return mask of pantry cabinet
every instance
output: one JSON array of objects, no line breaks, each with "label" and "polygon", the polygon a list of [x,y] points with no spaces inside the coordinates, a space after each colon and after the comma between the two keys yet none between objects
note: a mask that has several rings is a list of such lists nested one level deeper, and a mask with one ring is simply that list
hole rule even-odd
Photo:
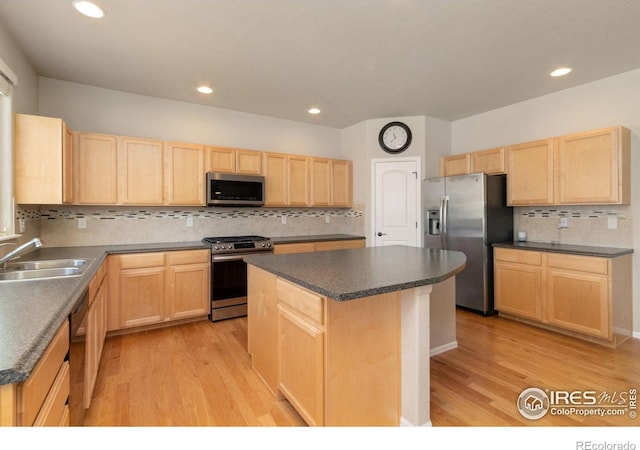
[{"label": "pantry cabinet", "polygon": [[166,142],[164,147],[165,151],[164,158],[166,171],[165,176],[166,204],[171,205],[186,205],[201,206],[205,204],[205,182],[204,178],[205,168],[205,151],[204,146],[195,144],[184,143]]},{"label": "pantry cabinet", "polygon": [[611,258],[500,248],[494,248],[495,306],[500,313],[519,318],[579,337],[612,346],[617,345],[631,336],[631,254]]},{"label": "pantry cabinet", "polygon": [[15,178],[16,200],[17,204],[60,204],[73,202],[73,139],[72,132],[62,119],[20,114],[15,114]]},{"label": "pantry cabinet", "polygon": [[108,331],[112,331],[166,323],[178,320],[205,317],[209,312],[209,285],[210,281],[209,264],[210,250],[197,250],[109,255]]},{"label": "pantry cabinet", "polygon": [[74,135],[75,141],[74,151],[76,195],[76,203],[91,205],[118,204],[118,165],[117,136],[82,132]]}]

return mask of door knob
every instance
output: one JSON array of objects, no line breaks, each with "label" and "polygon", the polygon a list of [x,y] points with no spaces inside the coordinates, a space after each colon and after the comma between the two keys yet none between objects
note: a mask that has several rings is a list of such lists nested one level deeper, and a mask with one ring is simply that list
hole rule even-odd
[{"label": "door knob", "polygon": [[379,237],[384,236],[382,235],[387,235],[387,233],[378,232],[377,235]]}]

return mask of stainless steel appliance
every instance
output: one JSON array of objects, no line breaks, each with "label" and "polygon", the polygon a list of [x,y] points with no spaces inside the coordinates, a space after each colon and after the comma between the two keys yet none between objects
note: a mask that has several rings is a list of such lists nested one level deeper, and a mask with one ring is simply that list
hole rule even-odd
[{"label": "stainless steel appliance", "polygon": [[506,206],[506,175],[487,175],[483,173],[476,173],[467,175],[433,178],[424,180],[422,194],[424,225],[424,247],[429,247],[460,251],[467,256],[466,268],[456,276],[456,305],[488,315],[495,314],[493,299],[493,260],[492,243],[513,240],[513,209]]},{"label": "stainless steel appliance", "polygon": [[264,177],[255,175],[243,175],[208,172],[206,178],[207,190],[206,190],[208,206],[260,206],[264,205],[265,192],[264,181]]},{"label": "stainless steel appliance", "polygon": [[211,246],[211,305],[210,320],[215,321],[235,317],[247,315],[247,267],[243,260],[244,256],[255,254],[263,254],[273,251],[272,241],[268,237],[256,236],[227,236],[223,237],[209,237],[202,240]]}]

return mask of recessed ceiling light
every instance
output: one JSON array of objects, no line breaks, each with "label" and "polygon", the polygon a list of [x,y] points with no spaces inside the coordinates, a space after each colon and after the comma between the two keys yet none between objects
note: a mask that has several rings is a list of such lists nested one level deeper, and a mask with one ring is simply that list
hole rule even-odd
[{"label": "recessed ceiling light", "polygon": [[74,8],[79,12],[84,15],[93,18],[102,18],[105,14],[104,10],[94,3],[84,0],[75,0],[73,3]]},{"label": "recessed ceiling light", "polygon": [[211,88],[207,86],[199,86],[197,89],[197,91],[203,94],[210,94],[213,92],[212,88]]},{"label": "recessed ceiling light", "polygon": [[571,72],[572,69],[570,68],[560,68],[555,70],[550,73],[550,76],[554,77],[558,77],[563,76]]},{"label": "recessed ceiling light", "polygon": [[314,114],[319,114],[321,112],[320,109],[316,108],[312,108],[308,110],[308,113],[312,114],[316,115]]}]

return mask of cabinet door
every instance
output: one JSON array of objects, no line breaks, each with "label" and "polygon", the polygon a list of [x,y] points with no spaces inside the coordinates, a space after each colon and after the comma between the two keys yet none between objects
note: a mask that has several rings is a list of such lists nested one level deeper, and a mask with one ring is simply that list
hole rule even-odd
[{"label": "cabinet door", "polygon": [[120,271],[119,277],[120,328],[126,328],[162,322],[165,316],[165,267],[151,267],[135,269],[125,269]]},{"label": "cabinet door", "polygon": [[549,139],[511,146],[507,149],[507,171],[508,175],[507,186],[507,204],[512,205],[549,205],[554,203],[554,189],[553,140]]},{"label": "cabinet door", "polygon": [[265,180],[265,206],[286,206],[288,203],[287,191],[288,187],[287,166],[287,155],[283,154],[269,153],[263,153],[263,165]]},{"label": "cabinet door", "polygon": [[204,182],[205,174],[204,165],[205,155],[203,146],[195,144],[171,143],[165,143],[165,158],[167,171],[166,175],[167,187],[167,200],[169,205],[204,205],[205,201],[205,191]]},{"label": "cabinet door", "polygon": [[324,424],[324,357],[323,332],[297,316],[282,306],[278,306],[278,320],[280,360],[280,378],[279,389],[308,424],[314,426],[320,426]]},{"label": "cabinet door", "polygon": [[114,204],[118,203],[117,144],[117,136],[88,133],[77,133],[74,149],[75,153],[74,162],[75,166],[76,200],[77,204]]},{"label": "cabinet door", "polygon": [[470,173],[470,154],[462,154],[460,155],[455,155],[447,157],[441,158],[440,165],[440,172],[441,176],[450,176],[457,175],[466,174]]},{"label": "cabinet door", "polygon": [[288,205],[303,207],[309,206],[309,194],[310,190],[309,175],[309,158],[304,156],[290,155],[288,158]]},{"label": "cabinet door", "polygon": [[98,372],[106,335],[106,318],[107,296],[107,283],[103,282],[100,286],[91,305],[87,314],[87,324],[85,354],[84,396],[84,408],[90,407],[92,397]]},{"label": "cabinet door", "polygon": [[236,173],[240,174],[261,175],[262,173],[262,152],[252,150],[238,149],[236,151]]},{"label": "cabinet door", "polygon": [[310,206],[331,206],[331,174],[332,172],[330,159],[320,158],[310,158],[310,184],[311,182]]},{"label": "cabinet door", "polygon": [[495,293],[495,307],[498,311],[512,314],[539,321],[542,321],[542,268],[539,266],[535,266],[499,261],[495,261],[494,265]]},{"label": "cabinet door", "polygon": [[210,251],[206,250],[195,251],[167,252],[167,297],[168,313],[167,318],[170,320],[207,315],[210,309],[209,297],[210,275],[210,265],[209,261]]},{"label": "cabinet door", "polygon": [[21,204],[58,204],[71,202],[72,198],[71,154],[72,142],[68,138],[68,130],[62,119],[29,115],[15,114],[15,175],[16,203]]},{"label": "cabinet door", "polygon": [[623,151],[623,139],[620,127],[563,136],[557,139],[556,156],[558,177],[557,182],[557,199],[559,204],[604,204],[629,202],[628,195],[628,180],[623,175],[623,167],[629,167],[628,150]]},{"label": "cabinet door", "polygon": [[353,203],[353,190],[352,167],[352,162],[345,160],[331,160],[331,205],[335,207],[351,207]]},{"label": "cabinet door", "polygon": [[492,149],[474,152],[470,154],[471,161],[470,162],[470,173],[474,173],[483,172],[489,174],[501,174],[505,173],[505,147]]},{"label": "cabinet door", "polygon": [[124,137],[118,139],[118,171],[119,203],[123,204],[146,205],[162,205],[164,201],[164,168],[163,145],[162,141]]},{"label": "cabinet door", "polygon": [[547,323],[570,330],[607,339],[612,338],[609,334],[609,285],[606,277],[582,272],[574,272],[550,268],[547,273]]},{"label": "cabinet door", "polygon": [[206,147],[207,159],[207,171],[223,173],[234,173],[236,169],[236,151],[232,148],[208,146]]}]

